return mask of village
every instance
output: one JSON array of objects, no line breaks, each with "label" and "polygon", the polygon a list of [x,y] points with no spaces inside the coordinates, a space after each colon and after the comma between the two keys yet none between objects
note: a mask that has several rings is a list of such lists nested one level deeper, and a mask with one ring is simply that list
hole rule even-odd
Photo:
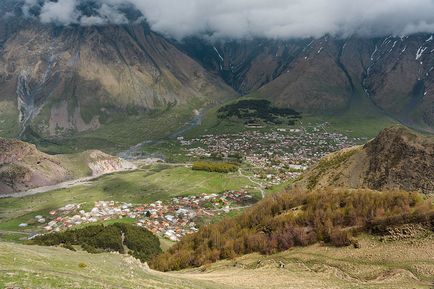
[{"label": "village", "polygon": [[278,128],[270,130],[246,130],[241,133],[234,134],[206,135],[191,139],[178,138],[180,145],[185,149],[188,156],[194,158],[240,159],[252,166],[254,177],[261,179],[270,185],[275,185],[299,177],[301,173],[325,155],[338,150],[366,142],[367,138],[352,138],[340,133],[326,131],[327,123],[320,123],[309,127],[289,128]]},{"label": "village", "polygon": [[[326,154],[367,141],[361,138],[351,138],[343,134],[332,132],[328,132],[325,128],[328,124],[319,124],[309,127],[274,128],[267,130],[249,129],[237,134],[204,135],[189,140],[178,136],[177,140],[187,156],[193,160],[205,158],[227,160],[235,159],[247,165],[237,172],[250,179],[264,195],[263,190],[297,178],[300,174]],[[40,232],[57,232],[86,224],[106,222],[113,220],[121,220],[134,223],[139,226],[143,227],[155,234],[173,241],[178,241],[182,236],[196,232],[205,220],[211,220],[214,216],[226,213],[234,209],[245,208],[255,203],[256,199],[244,189],[239,191],[226,191],[220,194],[205,194],[176,197],[166,201],[157,201],[147,204],[135,204],[111,201],[96,201],[91,209],[88,204],[69,204],[55,210],[50,211],[46,216],[38,215],[28,222],[19,224],[20,228],[36,224]]]},{"label": "village", "polygon": [[227,191],[221,194],[202,194],[198,196],[183,196],[172,198],[169,202],[158,201],[148,204],[144,204],[134,205],[129,203],[110,201],[99,201],[95,202],[94,207],[87,211],[82,208],[85,204],[69,204],[65,206],[49,212],[47,216],[37,215],[30,223],[23,223],[18,226],[25,227],[32,223],[40,227],[42,232],[59,232],[63,230],[92,223],[103,222],[128,218],[137,225],[145,228],[157,235],[168,239],[172,241],[178,241],[182,236],[196,232],[199,226],[199,222],[230,211],[251,205],[254,201],[253,197],[245,191]]}]

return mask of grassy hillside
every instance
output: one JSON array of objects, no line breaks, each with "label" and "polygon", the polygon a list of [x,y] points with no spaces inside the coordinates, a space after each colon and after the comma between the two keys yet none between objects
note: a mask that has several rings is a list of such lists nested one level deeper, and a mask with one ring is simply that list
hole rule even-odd
[{"label": "grassy hillside", "polygon": [[269,254],[287,250],[296,246],[305,246],[319,242],[325,242],[339,247],[353,245],[357,248],[359,246],[355,237],[362,232],[386,233],[389,226],[398,226],[409,223],[418,223],[425,224],[431,231],[434,218],[433,204],[431,200],[425,200],[422,194],[401,192],[381,192],[366,190],[324,189],[319,191],[307,193],[303,192],[290,192],[271,195],[237,217],[203,227],[196,233],[185,237],[165,253],[152,260],[151,265],[160,270],[178,270],[190,267],[197,267],[223,259],[231,259],[237,256],[254,252]]},{"label": "grassy hillside", "polygon": [[[362,235],[359,239],[360,249],[351,247],[339,248],[323,246],[319,244],[301,248],[296,248],[276,254],[265,256],[257,254],[251,254],[231,260],[222,261],[197,269],[192,269],[174,273],[163,273],[150,270],[143,264],[125,255],[105,253],[96,255],[80,251],[74,252],[62,248],[21,245],[10,243],[0,243],[0,287],[59,288],[208,288],[279,288],[297,289],[301,288],[312,289],[338,288],[347,289],[360,288],[375,289],[429,288],[432,284],[432,273],[434,269],[434,262],[432,256],[434,249],[433,235],[429,234],[398,241],[382,242],[376,237]],[[80,269],[80,263],[87,266]]]},{"label": "grassy hillside", "polygon": [[6,243],[0,243],[0,268],[2,272],[0,276],[0,287],[4,288],[12,286],[18,286],[22,288],[126,288],[219,288],[219,286],[207,281],[198,281],[151,271],[139,261],[125,255],[107,253],[95,255],[84,252],[75,252],[61,248],[29,246]]},{"label": "grassy hillside", "polygon": [[211,279],[227,287],[244,288],[289,288],[293,289],[304,288],[314,289],[323,288],[369,288],[393,289],[412,288],[430,288],[432,284],[432,273],[434,269],[434,261],[431,253],[434,248],[433,233],[428,233],[404,240],[385,242],[380,241],[380,237],[364,235],[359,237],[360,248],[356,249],[352,247],[339,248],[326,246],[319,244],[306,247],[297,247],[281,253],[269,255],[251,254],[230,260],[221,261],[196,269],[183,270],[181,274],[186,275],[193,279],[207,280]]}]

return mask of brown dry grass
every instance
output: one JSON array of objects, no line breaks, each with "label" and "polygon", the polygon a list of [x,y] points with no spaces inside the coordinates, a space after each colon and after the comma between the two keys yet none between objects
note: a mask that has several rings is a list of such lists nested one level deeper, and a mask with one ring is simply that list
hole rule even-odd
[{"label": "brown dry grass", "polygon": [[[427,236],[421,236],[411,239],[382,243],[377,237],[365,236],[360,238],[361,249],[355,249],[351,247],[339,248],[323,246],[318,244],[303,248],[295,248],[285,252],[269,256],[264,256],[257,254],[250,254],[234,260],[219,262],[210,266],[197,269],[186,270],[181,273],[172,274],[204,281],[208,279],[221,284],[226,288],[390,288],[430,288],[434,280],[434,238],[432,232]],[[280,262],[285,264],[285,268],[279,268]]]}]

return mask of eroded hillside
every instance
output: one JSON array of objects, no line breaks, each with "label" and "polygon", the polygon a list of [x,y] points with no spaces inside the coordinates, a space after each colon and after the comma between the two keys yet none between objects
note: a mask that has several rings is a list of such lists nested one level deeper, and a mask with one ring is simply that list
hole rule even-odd
[{"label": "eroded hillside", "polygon": [[135,168],[134,165],[124,160],[117,158],[96,150],[84,152],[72,155],[49,155],[38,151],[34,145],[19,141],[0,138],[0,195],[22,191],[37,187],[53,185],[59,183],[76,178],[88,176],[97,176],[102,174]]}]

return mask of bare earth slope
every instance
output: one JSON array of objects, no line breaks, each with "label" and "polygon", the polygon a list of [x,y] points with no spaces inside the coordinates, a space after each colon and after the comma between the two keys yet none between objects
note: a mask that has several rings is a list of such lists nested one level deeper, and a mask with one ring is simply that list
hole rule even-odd
[{"label": "bare earth slope", "polygon": [[296,183],[295,187],[306,189],[315,189],[329,186],[355,188],[368,188],[378,190],[386,190],[399,189],[409,191],[420,191],[427,194],[434,193],[434,142],[432,138],[419,135],[401,127],[393,127],[384,130],[373,140],[363,146],[346,149],[327,156],[305,174],[301,180]]},{"label": "bare earth slope", "polygon": [[0,138],[0,195],[22,191],[37,187],[53,185],[59,183],[76,178],[87,176],[95,176],[107,173],[134,168],[134,165],[124,160],[109,155],[97,150],[89,151],[72,155],[49,155],[38,151],[34,145],[19,141]]}]

